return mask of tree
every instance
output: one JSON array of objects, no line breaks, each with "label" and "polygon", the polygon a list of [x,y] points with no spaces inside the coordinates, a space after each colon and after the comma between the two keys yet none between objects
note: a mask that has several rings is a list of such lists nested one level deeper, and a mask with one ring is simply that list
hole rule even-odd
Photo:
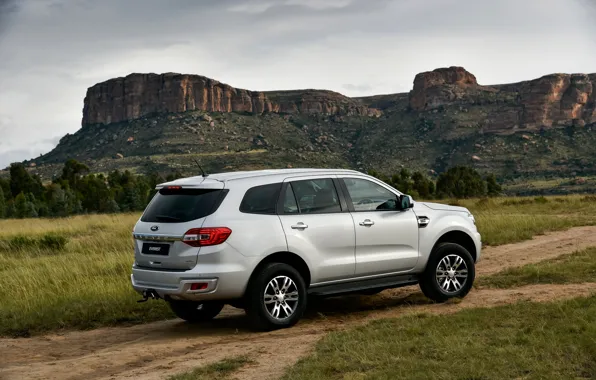
[{"label": "tree", "polygon": [[4,192],[2,186],[0,186],[0,219],[5,217],[6,215],[6,201],[4,196]]},{"label": "tree", "polygon": [[17,218],[34,218],[39,216],[36,209],[34,203],[27,199],[24,193],[20,192],[15,199],[15,210]]},{"label": "tree", "polygon": [[4,196],[7,201],[11,199],[12,199],[12,197],[10,185],[10,179],[8,179],[0,178],[0,187],[2,190],[4,194]]},{"label": "tree", "polygon": [[72,184],[76,183],[76,179],[83,175],[85,173],[89,172],[89,168],[85,164],[81,163],[74,159],[70,159],[65,162],[62,172],[61,179],[68,181]]},{"label": "tree", "polygon": [[477,197],[486,195],[487,189],[486,183],[477,171],[472,168],[459,166],[452,168],[440,175],[437,181],[436,188],[436,193],[444,196],[460,198]]},{"label": "tree", "polygon": [[7,203],[6,206],[5,218],[12,218],[16,217],[16,211],[14,199],[10,199]]},{"label": "tree", "polygon": [[415,172],[412,176],[413,185],[412,186],[413,188],[422,198],[429,199],[431,198],[435,188],[434,183],[420,172]]},{"label": "tree", "polygon": [[108,212],[114,209],[110,202],[114,201],[113,195],[108,186],[103,176],[88,175],[81,178],[78,183],[78,188],[83,210],[86,212]]},{"label": "tree", "polygon": [[175,172],[170,174],[166,177],[166,181],[170,182],[183,177],[183,174],[178,171]]},{"label": "tree", "polygon": [[10,167],[10,187],[12,196],[16,198],[21,193],[25,194],[30,193],[39,198],[43,195],[44,188],[39,177],[37,176],[32,176],[28,173],[23,164],[19,163],[13,163]]},{"label": "tree", "polygon": [[502,189],[501,185],[497,182],[496,177],[492,172],[491,174],[490,174],[486,177],[487,189],[487,195],[490,196],[497,196],[501,194],[502,190]]},{"label": "tree", "polygon": [[63,188],[66,182],[72,189],[78,189],[78,183],[82,175],[89,172],[89,168],[85,164],[81,163],[74,159],[70,159],[65,162],[60,179]]}]

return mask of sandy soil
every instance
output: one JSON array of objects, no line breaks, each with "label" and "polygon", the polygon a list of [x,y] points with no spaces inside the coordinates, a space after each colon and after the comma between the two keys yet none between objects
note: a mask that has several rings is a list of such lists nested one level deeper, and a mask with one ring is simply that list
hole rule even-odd
[{"label": "sandy soil", "polygon": [[[366,322],[376,318],[392,317],[414,312],[448,313],[471,307],[491,307],[524,300],[547,301],[596,294],[596,284],[540,285],[509,289],[474,289],[462,302],[437,305],[429,303],[420,293],[417,286],[385,291],[376,296],[353,296],[328,299],[323,303],[311,305],[303,320],[294,328],[265,333],[256,333],[248,330],[243,311],[228,307],[211,323],[199,326],[188,325],[179,320],[168,321],[130,327],[104,328],[91,331],[75,331],[23,339],[0,339],[0,379],[164,379],[168,375],[184,371],[232,356],[248,354],[255,362],[234,374],[237,379],[274,379],[279,377],[285,369],[313,349],[315,342],[328,332]],[[596,244],[596,227],[580,227],[561,232],[549,233],[521,243],[485,248],[477,269],[478,276],[484,276],[507,268],[541,261],[570,253]]]}]

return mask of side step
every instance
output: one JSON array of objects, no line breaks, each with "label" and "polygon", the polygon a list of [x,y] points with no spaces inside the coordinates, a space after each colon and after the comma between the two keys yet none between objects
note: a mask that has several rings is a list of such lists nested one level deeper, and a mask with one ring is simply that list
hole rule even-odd
[{"label": "side step", "polygon": [[308,294],[319,296],[331,296],[362,292],[362,291],[375,289],[376,290],[382,290],[392,288],[404,287],[405,286],[414,285],[418,283],[418,276],[409,274],[407,275],[398,275],[376,278],[352,281],[326,285],[312,287],[308,289]]}]

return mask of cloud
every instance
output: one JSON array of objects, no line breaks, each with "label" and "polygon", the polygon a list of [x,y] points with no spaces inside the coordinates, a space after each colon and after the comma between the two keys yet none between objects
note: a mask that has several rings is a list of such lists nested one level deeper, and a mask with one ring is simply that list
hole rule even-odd
[{"label": "cloud", "polygon": [[374,88],[369,84],[345,84],[341,87],[350,92],[364,93],[369,92]]},{"label": "cloud", "polygon": [[503,0],[490,2],[473,0],[225,0],[180,0],[173,2],[158,0],[0,0],[0,167],[16,157],[21,160],[52,149],[49,140],[80,129],[81,113],[86,89],[98,82],[135,72],[181,72],[205,75],[237,87],[258,90],[324,88],[356,96],[409,91],[416,73],[444,66],[461,65],[470,70],[485,84],[519,81],[554,72],[578,72],[595,71],[596,51],[594,16],[596,11],[591,0]]}]

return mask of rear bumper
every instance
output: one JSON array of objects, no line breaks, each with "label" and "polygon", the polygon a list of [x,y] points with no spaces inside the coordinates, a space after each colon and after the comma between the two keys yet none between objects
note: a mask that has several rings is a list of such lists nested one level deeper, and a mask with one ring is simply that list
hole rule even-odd
[{"label": "rear bumper", "polygon": [[[136,280],[134,274],[131,274],[131,280],[133,288],[138,292],[142,293],[146,290],[154,290],[162,297],[167,296],[183,296],[194,297],[198,295],[214,293],[217,289],[218,278],[208,279],[203,278],[199,279],[188,279],[180,281],[177,286],[173,286],[171,287],[166,284],[154,283],[143,283]],[[207,284],[204,289],[191,290],[191,287],[193,283]]]},{"label": "rear bumper", "polygon": [[[131,277],[131,281],[133,289],[141,294],[145,291],[153,290],[162,298],[169,298],[181,300],[201,301],[202,300],[229,300],[243,297],[251,271],[239,267],[237,271],[233,271],[222,273],[200,273],[194,269],[187,271],[176,271],[158,270],[133,266]],[[207,287],[203,289],[191,290],[192,283],[206,283]]]}]

